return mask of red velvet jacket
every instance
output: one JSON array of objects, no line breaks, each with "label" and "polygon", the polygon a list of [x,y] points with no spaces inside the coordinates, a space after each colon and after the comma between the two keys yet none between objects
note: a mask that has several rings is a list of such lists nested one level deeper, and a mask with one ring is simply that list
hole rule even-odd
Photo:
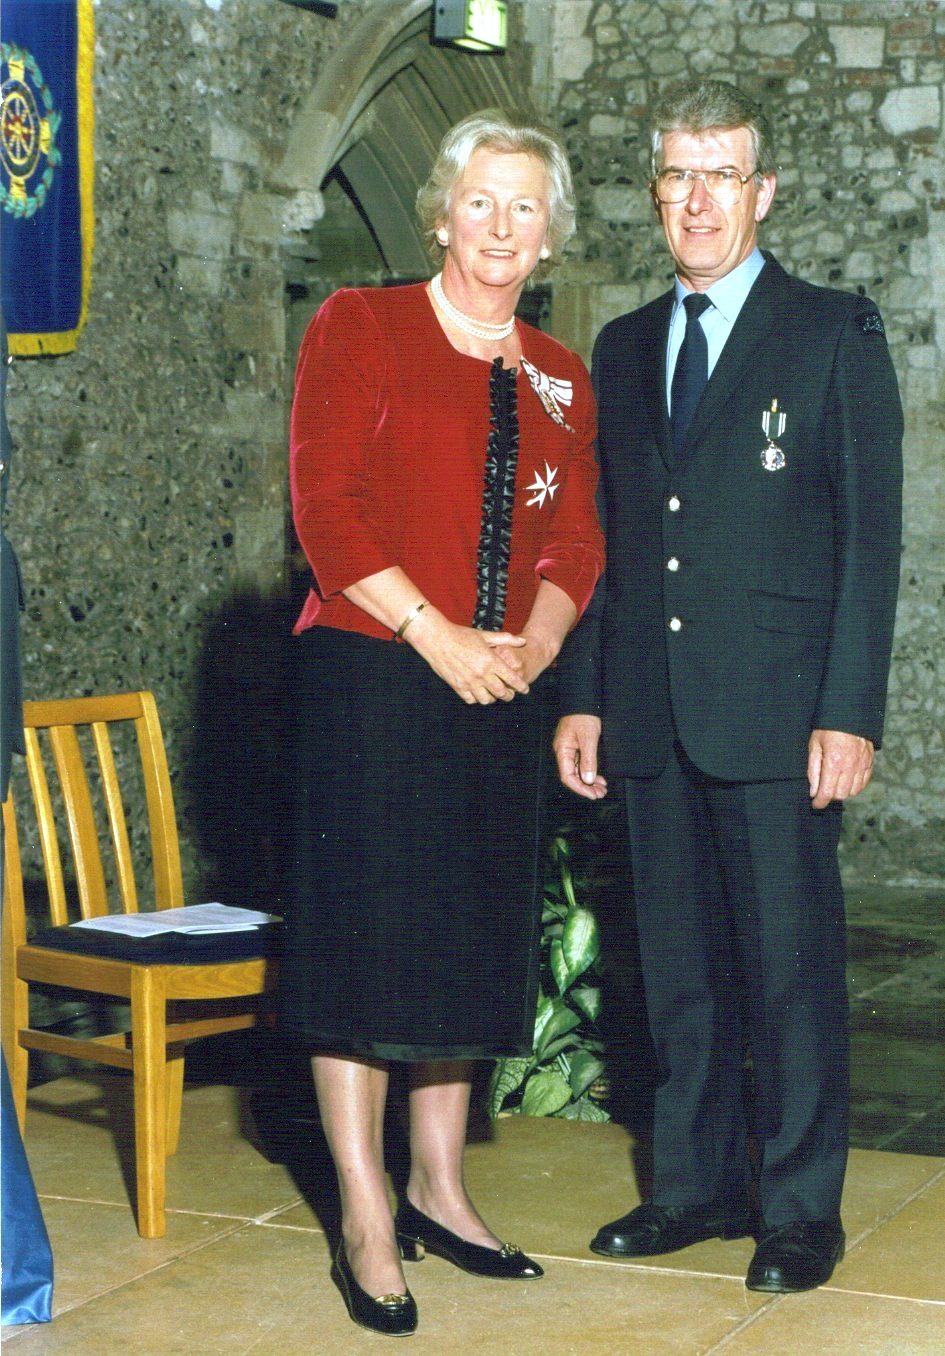
[{"label": "red velvet jacket", "polygon": [[[341,589],[387,567],[399,565],[435,606],[456,623],[471,624],[476,604],[477,566],[490,421],[490,364],[459,353],[446,340],[422,283],[398,288],[338,291],[324,303],[310,324],[300,348],[291,425],[291,486],[296,530],[315,579],[295,628],[296,633],[318,623],[390,640],[392,633],[342,596]],[[541,577],[557,584],[583,612],[603,566],[604,543],[595,512],[594,401],[587,372],[578,357],[536,329],[518,321],[523,357],[516,380],[519,438],[504,626],[517,632],[527,620]]]}]

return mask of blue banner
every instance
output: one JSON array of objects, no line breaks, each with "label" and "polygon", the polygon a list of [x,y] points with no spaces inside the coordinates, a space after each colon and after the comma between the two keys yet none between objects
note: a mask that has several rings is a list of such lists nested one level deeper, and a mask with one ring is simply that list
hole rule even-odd
[{"label": "blue banner", "polygon": [[85,322],[90,281],[94,224],[93,197],[93,106],[92,81],[94,46],[92,0],[1,0],[0,15],[0,257],[2,269],[2,304],[11,354],[22,356],[70,353]]}]

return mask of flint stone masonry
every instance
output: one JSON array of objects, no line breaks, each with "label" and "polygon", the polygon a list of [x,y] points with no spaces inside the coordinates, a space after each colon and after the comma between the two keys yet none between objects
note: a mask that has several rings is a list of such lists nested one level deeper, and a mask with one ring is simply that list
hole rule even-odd
[{"label": "flint stone masonry", "polygon": [[808,36],[808,28],[800,23],[764,23],[756,27],[747,26],[742,30],[741,41],[746,49],[770,56],[790,56]]},{"label": "flint stone masonry", "polygon": [[591,59],[591,45],[581,38],[567,41],[556,42],[553,52],[553,69],[556,77],[564,79],[579,78],[586,69]]},{"label": "flint stone masonry", "polygon": [[242,129],[218,121],[210,127],[210,156],[215,159],[234,162],[259,169],[263,159],[263,151],[259,144]]},{"label": "flint stone masonry", "polygon": [[[287,4],[232,0],[212,11],[200,0],[152,0],[142,5],[102,0],[95,4],[95,249],[89,319],[74,354],[53,360],[14,363],[8,412],[18,446],[6,526],[21,559],[28,599],[22,631],[26,693],[33,697],[145,687],[155,690],[161,708],[177,800],[188,889],[209,891],[221,834],[207,822],[246,824],[231,774],[250,757],[261,780],[254,863],[245,860],[244,889],[277,877],[276,798],[265,795],[281,758],[279,738],[260,735],[268,720],[277,728],[271,692],[243,708],[225,693],[246,693],[274,663],[286,631],[286,400],[294,355],[285,354],[282,248],[283,220],[297,209],[291,197],[273,205],[266,176],[331,44],[341,41],[341,29]],[[201,763],[200,750],[224,744],[227,753],[210,772]],[[318,216],[315,196],[309,193],[306,218]]]},{"label": "flint stone masonry", "polygon": [[871,295],[882,310],[906,410],[906,540],[885,746],[878,756],[873,786],[847,809],[843,865],[848,880],[945,881],[945,763],[939,752],[945,720],[941,657],[945,652],[945,511],[942,308],[945,303],[945,180],[942,146],[942,59],[945,52],[945,14],[939,3],[688,3],[679,0],[597,5],[583,32],[595,49],[581,76],[558,80],[549,101],[564,127],[576,173],[580,232],[556,281],[555,315],[564,339],[588,357],[595,332],[610,318],[657,295],[671,282],[672,266],[646,196],[648,137],[644,110],[657,93],[678,77],[709,74],[738,83],[767,103],[779,145],[779,190],[770,218],[761,228],[761,240],[789,269],[814,282]]},{"label": "flint stone masonry", "polygon": [[167,230],[168,242],[173,249],[203,257],[226,259],[229,255],[233,228],[232,221],[226,216],[203,211],[170,211],[167,218]]},{"label": "flint stone masonry", "polygon": [[828,25],[829,40],[834,50],[837,69],[874,69],[882,67],[886,33],[883,27],[875,26],[865,27]]},{"label": "flint stone masonry", "polygon": [[879,108],[879,116],[884,128],[895,137],[926,129],[937,131],[941,128],[941,90],[931,85],[926,85],[890,91]]},{"label": "flint stone masonry", "polygon": [[[27,594],[23,639],[26,692],[35,697],[148,686],[161,706],[178,804],[188,888],[215,892],[222,855],[233,857],[249,903],[271,903],[285,858],[282,783],[286,637],[295,604],[287,514],[286,425],[301,316],[337,285],[384,280],[389,275],[365,224],[338,181],[279,183],[276,173],[305,100],[330,56],[343,50],[355,22],[382,0],[344,0],[334,21],[273,0],[96,1],[96,250],[89,319],[74,355],[13,364],[8,412],[17,444],[6,526],[21,558]],[[576,178],[580,229],[553,281],[552,329],[587,358],[600,325],[662,292],[673,273],[647,194],[647,105],[672,78],[692,73],[735,79],[767,102],[774,116],[783,165],[778,197],[762,238],[790,269],[816,282],[866,292],[882,309],[907,412],[906,540],[887,733],[873,786],[848,812],[843,871],[854,881],[945,883],[945,697],[941,677],[945,640],[945,388],[941,321],[945,308],[945,169],[941,142],[945,17],[940,3],[693,0],[510,0],[511,61],[526,79],[533,69],[535,100],[566,137]]]},{"label": "flint stone masonry", "polygon": [[280,239],[285,231],[286,201],[282,196],[254,193],[243,195],[240,216],[240,226],[241,242],[246,248],[246,252],[251,252],[254,245],[258,244],[264,246]]},{"label": "flint stone masonry", "polygon": [[652,209],[646,199],[641,197],[640,192],[627,188],[601,188],[594,191],[595,208],[602,217],[608,220],[622,222],[648,220]]}]

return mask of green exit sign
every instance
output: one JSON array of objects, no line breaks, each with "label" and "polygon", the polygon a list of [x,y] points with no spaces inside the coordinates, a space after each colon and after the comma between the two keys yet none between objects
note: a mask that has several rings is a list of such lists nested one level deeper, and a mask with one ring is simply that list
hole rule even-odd
[{"label": "green exit sign", "polygon": [[474,52],[501,52],[505,50],[507,38],[507,0],[435,0],[433,21],[433,39],[435,43]]}]

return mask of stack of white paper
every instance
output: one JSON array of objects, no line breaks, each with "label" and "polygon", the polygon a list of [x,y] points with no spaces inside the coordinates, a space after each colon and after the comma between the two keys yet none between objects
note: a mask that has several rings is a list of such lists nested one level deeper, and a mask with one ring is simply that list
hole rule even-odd
[{"label": "stack of white paper", "polygon": [[260,925],[279,920],[278,916],[258,911],[215,903],[206,903],[186,907],[142,913],[106,915],[78,921],[70,926],[140,937],[156,936],[163,933],[180,932],[191,934],[218,934],[256,930]]}]

